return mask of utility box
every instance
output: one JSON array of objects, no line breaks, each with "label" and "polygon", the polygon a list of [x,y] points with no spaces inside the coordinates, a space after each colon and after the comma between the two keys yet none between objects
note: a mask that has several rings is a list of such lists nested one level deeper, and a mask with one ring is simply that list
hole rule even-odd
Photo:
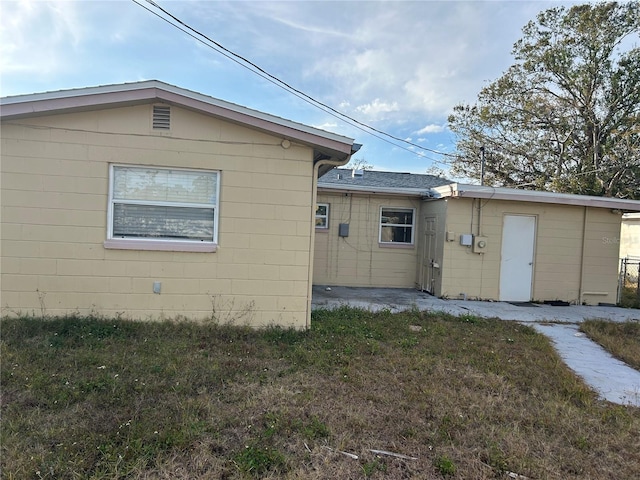
[{"label": "utility box", "polygon": [[482,254],[485,253],[487,245],[487,237],[481,236],[473,236],[473,252]]},{"label": "utility box", "polygon": [[348,237],[349,235],[349,224],[345,223],[340,223],[339,226],[339,232],[338,232],[340,237]]},{"label": "utility box", "polygon": [[470,234],[464,234],[460,235],[460,245],[465,246],[471,246],[473,243],[473,236]]}]

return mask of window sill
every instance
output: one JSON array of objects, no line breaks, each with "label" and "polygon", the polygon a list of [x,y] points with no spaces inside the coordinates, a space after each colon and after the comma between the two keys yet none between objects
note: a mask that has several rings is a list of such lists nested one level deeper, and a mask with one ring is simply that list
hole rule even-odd
[{"label": "window sill", "polygon": [[206,242],[171,241],[153,240],[107,239],[104,243],[104,249],[111,249],[138,250],[162,251],[197,252],[211,253],[217,251],[217,244]]},{"label": "window sill", "polygon": [[415,244],[392,243],[387,243],[379,242],[379,247],[382,248],[403,249],[414,249],[415,245]]},{"label": "window sill", "polygon": [[316,233],[327,233],[329,232],[329,228],[323,227],[316,227],[315,230]]}]

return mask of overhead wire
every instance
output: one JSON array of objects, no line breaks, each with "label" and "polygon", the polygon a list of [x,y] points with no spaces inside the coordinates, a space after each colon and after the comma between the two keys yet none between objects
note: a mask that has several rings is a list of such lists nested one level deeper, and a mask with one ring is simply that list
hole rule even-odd
[{"label": "overhead wire", "polygon": [[137,0],[131,0],[136,4],[153,14],[175,28],[185,33],[197,41],[212,49],[246,69],[301,99],[307,103],[344,122],[378,139],[418,156],[446,165],[448,162],[431,158],[423,153],[393,142],[389,138],[418,149],[447,157],[459,158],[459,155],[443,152],[420,145],[383,131],[356,119],[314,98],[277,77],[271,74],[253,62],[229,49],[188,24],[162,7],[152,0],[143,0],[148,4],[160,11],[171,19],[166,18]]}]

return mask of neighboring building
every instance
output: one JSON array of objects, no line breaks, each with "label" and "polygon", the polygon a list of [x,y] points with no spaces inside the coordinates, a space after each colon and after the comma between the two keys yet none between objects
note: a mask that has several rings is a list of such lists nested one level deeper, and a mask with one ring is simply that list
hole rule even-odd
[{"label": "neighboring building", "polygon": [[[430,292],[440,297],[514,301],[562,301],[591,304],[616,303],[618,253],[621,211],[640,211],[640,201],[455,184],[427,175],[391,174],[367,171],[352,175],[349,171],[336,169],[318,181],[318,207],[322,215],[317,220],[314,265],[314,283],[323,285],[413,287]],[[402,175],[406,177],[405,187],[385,187],[385,174],[392,185]]]},{"label": "neighboring building", "polygon": [[304,328],[309,326],[313,253],[316,179],[318,174],[347,163],[358,146],[350,139],[155,81],[2,98],[1,103],[1,315],[89,313],[146,319],[181,316],[259,325],[274,324]]},{"label": "neighboring building", "polygon": [[640,213],[627,213],[622,216],[622,220],[620,236],[620,258],[627,258],[640,259]]}]

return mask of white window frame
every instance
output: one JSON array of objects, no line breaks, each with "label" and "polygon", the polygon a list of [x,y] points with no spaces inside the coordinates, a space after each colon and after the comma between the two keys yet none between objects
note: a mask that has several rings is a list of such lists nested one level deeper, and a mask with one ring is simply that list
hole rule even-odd
[{"label": "white window frame", "polygon": [[[150,166],[144,165],[112,164],[109,167],[109,186],[107,220],[107,238],[104,243],[105,248],[114,249],[149,250],[171,251],[216,252],[218,244],[220,180],[221,176],[218,170],[207,170]],[[113,236],[114,212],[114,207],[116,203],[190,208],[212,208],[214,213],[213,228],[213,237],[211,241],[205,240],[192,240],[184,239],[178,240],[167,238],[119,238]],[[216,175],[216,194],[214,202],[206,204],[196,203],[183,203],[167,201],[125,200],[114,200],[114,172],[118,167],[140,169],[166,170],[190,172],[203,172]]]},{"label": "white window frame", "polygon": [[[329,227],[329,218],[330,204],[328,203],[317,203],[316,206],[316,211],[315,215],[314,222],[319,218],[324,218],[325,220],[325,225],[323,226],[318,226],[316,223],[315,228],[319,230],[327,230]],[[326,214],[324,215],[320,215],[316,212],[318,212],[318,207],[320,207],[322,206],[326,207]]]},{"label": "white window frame", "polygon": [[[414,246],[415,242],[416,212],[416,208],[407,207],[381,206],[379,214],[379,244],[383,246]],[[411,228],[411,242],[404,242],[384,241],[382,238],[382,231],[383,227],[394,227]],[[404,211],[412,213],[412,221],[411,225],[405,224],[400,224],[382,223],[384,210]]]}]

